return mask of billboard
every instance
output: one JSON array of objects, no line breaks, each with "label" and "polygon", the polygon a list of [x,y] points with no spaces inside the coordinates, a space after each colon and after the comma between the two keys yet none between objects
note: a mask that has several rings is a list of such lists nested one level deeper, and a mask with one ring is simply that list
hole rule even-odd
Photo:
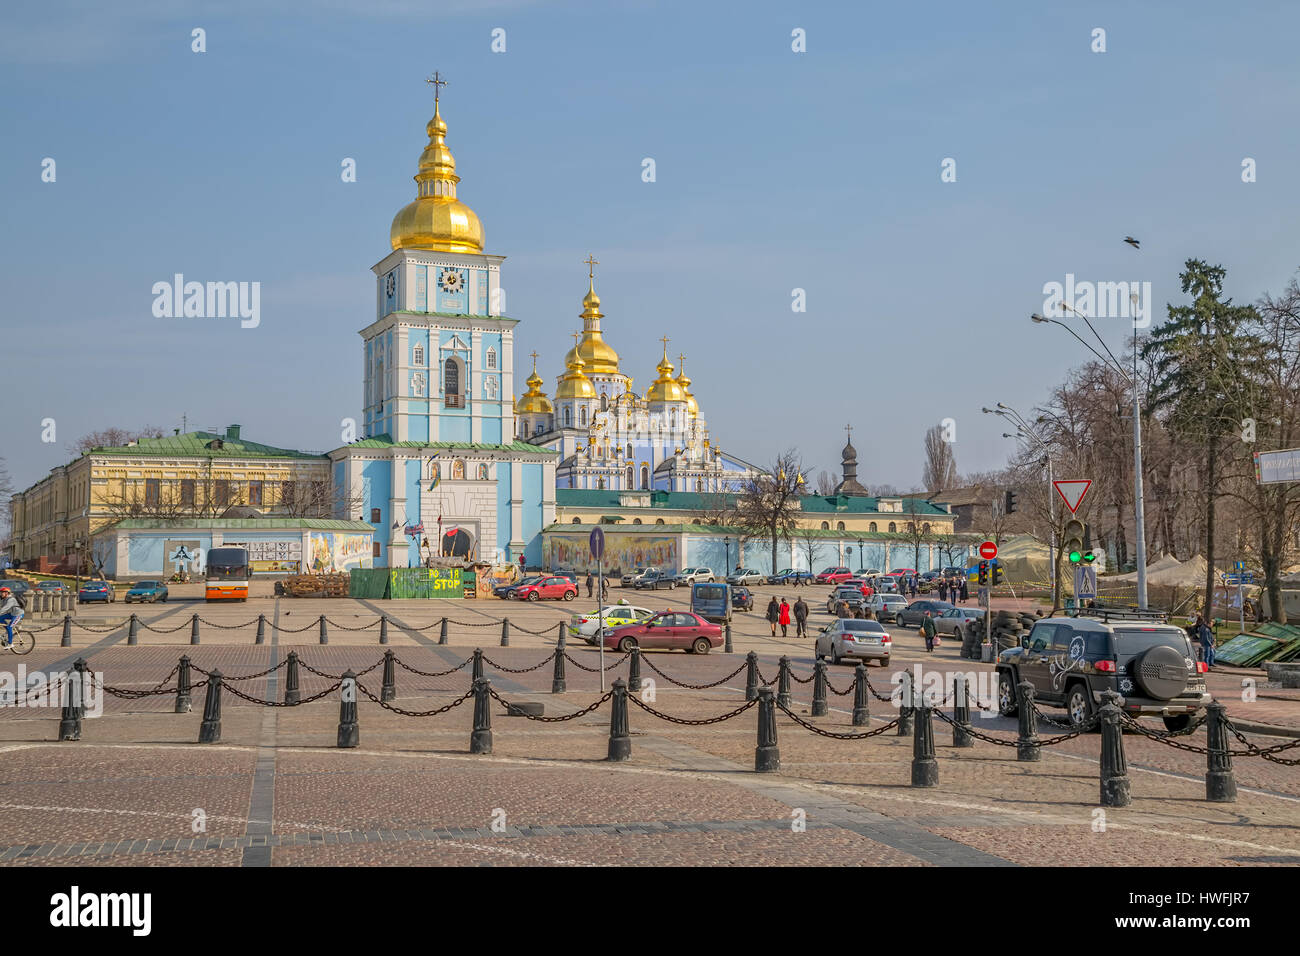
[{"label": "billboard", "polygon": [[250,570],[254,573],[298,573],[301,567],[302,555],[302,543],[300,538],[279,540],[258,540],[245,542],[235,541],[226,541],[225,546],[245,548],[249,554]]},{"label": "billboard", "polygon": [[1254,453],[1254,459],[1257,483],[1264,484],[1300,481],[1300,448],[1275,451]]}]

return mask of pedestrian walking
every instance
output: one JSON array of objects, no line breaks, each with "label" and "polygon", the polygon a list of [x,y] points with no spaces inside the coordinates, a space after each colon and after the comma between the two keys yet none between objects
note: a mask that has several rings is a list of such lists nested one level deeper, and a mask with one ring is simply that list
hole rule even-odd
[{"label": "pedestrian walking", "polygon": [[604,576],[601,580],[601,602],[608,601],[609,578]]},{"label": "pedestrian walking", "polygon": [[948,583],[947,579],[940,578],[939,591],[939,599],[942,601],[947,601],[948,597]]},{"label": "pedestrian walking", "polygon": [[588,598],[592,598],[595,580],[590,570],[589,570],[585,580],[586,591]]},{"label": "pedestrian walking", "polygon": [[927,652],[933,652],[935,643],[936,631],[935,625],[930,612],[926,611],[921,623],[921,628],[925,641]]},{"label": "pedestrian walking", "polygon": [[1215,655],[1214,634],[1207,620],[1198,617],[1200,621],[1198,631],[1201,646],[1202,658],[1208,669],[1213,669],[1215,662]]},{"label": "pedestrian walking", "polygon": [[776,627],[780,618],[780,608],[776,597],[774,595],[770,600],[769,604],[766,610],[766,618],[769,622],[771,630],[771,637],[776,637]]},{"label": "pedestrian walking", "polygon": [[968,583],[965,577],[962,577],[960,584],[960,592],[959,590],[961,604],[964,604],[968,601],[969,597]]},{"label": "pedestrian walking", "polygon": [[912,576],[910,579],[910,596],[914,599],[918,593],[918,582],[916,576]]},{"label": "pedestrian walking", "polygon": [[790,623],[791,611],[790,607],[785,598],[782,597],[779,608],[779,621],[782,631],[782,638],[788,637],[788,627]]},{"label": "pedestrian walking", "polygon": [[800,596],[793,607],[793,610],[796,623],[797,637],[802,638],[807,638],[807,629],[806,625],[809,609],[802,596]]}]

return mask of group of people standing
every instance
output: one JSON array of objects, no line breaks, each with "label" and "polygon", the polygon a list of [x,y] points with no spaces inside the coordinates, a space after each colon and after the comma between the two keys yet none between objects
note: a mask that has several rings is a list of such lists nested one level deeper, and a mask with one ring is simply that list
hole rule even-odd
[{"label": "group of people standing", "polygon": [[765,615],[771,627],[771,634],[775,638],[777,625],[781,627],[782,637],[788,637],[788,628],[793,617],[796,627],[796,637],[808,637],[807,624],[809,609],[805,601],[800,596],[792,606],[782,597],[779,602],[774,595],[770,601]]}]

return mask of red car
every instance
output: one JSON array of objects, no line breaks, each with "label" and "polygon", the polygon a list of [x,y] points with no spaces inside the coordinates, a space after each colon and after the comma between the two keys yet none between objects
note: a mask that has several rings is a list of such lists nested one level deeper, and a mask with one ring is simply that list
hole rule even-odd
[{"label": "red car", "polygon": [[855,577],[851,577],[840,584],[839,587],[855,587],[859,589],[865,598],[874,595],[874,587],[864,579]]},{"label": "red car", "polygon": [[603,631],[605,648],[626,652],[637,646],[643,648],[681,649],[691,653],[703,654],[723,644],[722,628],[691,612],[670,610],[661,612],[642,622]]},{"label": "red car", "polygon": [[567,578],[559,576],[546,576],[531,584],[524,584],[515,589],[514,595],[517,600],[537,601],[541,599],[561,599],[569,601],[577,597],[577,587],[575,583]]},{"label": "red car", "polygon": [[819,573],[815,579],[815,583],[820,584],[829,584],[836,585],[847,580],[853,576],[849,568],[845,567],[830,567]]}]

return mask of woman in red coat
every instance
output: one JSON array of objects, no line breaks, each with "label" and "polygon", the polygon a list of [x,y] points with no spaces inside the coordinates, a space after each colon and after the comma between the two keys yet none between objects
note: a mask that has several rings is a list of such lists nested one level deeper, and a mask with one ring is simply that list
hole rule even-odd
[{"label": "woman in red coat", "polygon": [[779,622],[781,626],[783,638],[788,636],[788,627],[790,623],[790,607],[786,600],[782,598],[779,611]]}]

